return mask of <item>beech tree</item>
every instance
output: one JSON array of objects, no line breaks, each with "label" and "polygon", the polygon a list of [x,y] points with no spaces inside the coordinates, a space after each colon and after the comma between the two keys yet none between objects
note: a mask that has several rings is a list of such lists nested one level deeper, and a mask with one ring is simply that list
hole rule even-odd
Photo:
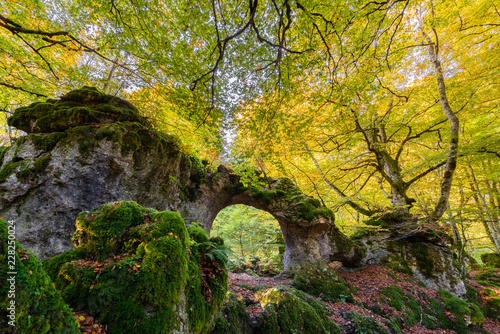
[{"label": "beech tree", "polygon": [[490,1],[423,1],[416,3],[403,0],[375,1],[357,0],[345,2],[282,0],[175,1],[161,0],[106,1],[99,0],[60,1],[24,0],[5,4],[0,12],[1,52],[5,60],[0,67],[0,85],[5,88],[0,94],[1,106],[63,94],[65,90],[86,84],[129,98],[162,129],[178,133],[194,150],[211,159],[220,158],[223,147],[223,127],[239,132],[233,149],[234,159],[256,165],[269,175],[289,175],[330,207],[348,205],[362,215],[371,216],[389,206],[391,211],[407,217],[418,209],[432,221],[438,221],[449,206],[455,172],[461,157],[482,153],[497,159],[499,151],[497,121],[489,116],[498,110],[498,30],[500,18],[496,4]]}]

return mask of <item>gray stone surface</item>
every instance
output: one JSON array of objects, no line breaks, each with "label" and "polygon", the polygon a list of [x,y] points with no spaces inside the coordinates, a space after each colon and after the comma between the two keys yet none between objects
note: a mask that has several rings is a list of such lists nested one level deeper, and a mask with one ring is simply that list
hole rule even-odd
[{"label": "gray stone surface", "polygon": [[[458,263],[454,262],[453,250],[448,246],[441,243],[432,243],[436,240],[432,238],[426,238],[424,234],[415,239],[411,237],[399,239],[400,236],[394,233],[384,231],[364,236],[356,241],[366,247],[366,255],[361,261],[361,265],[374,265],[387,264],[393,268],[404,272],[409,271],[414,278],[421,280],[426,287],[436,290],[443,289],[449,291],[454,295],[461,298],[465,297],[466,289],[462,276],[458,268]],[[423,249],[425,249],[425,253],[421,254]]]}]

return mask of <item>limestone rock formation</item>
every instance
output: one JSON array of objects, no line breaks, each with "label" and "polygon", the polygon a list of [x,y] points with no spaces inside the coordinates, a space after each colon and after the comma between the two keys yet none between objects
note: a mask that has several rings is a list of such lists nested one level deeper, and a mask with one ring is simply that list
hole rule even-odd
[{"label": "limestone rock formation", "polygon": [[[245,187],[239,176],[225,166],[213,169],[194,157],[184,154],[176,138],[157,131],[137,111],[130,103],[99,92],[93,88],[86,87],[69,93],[58,99],[19,108],[9,120],[10,124],[26,131],[27,135],[18,139],[14,145],[0,153],[0,214],[17,223],[17,238],[25,248],[31,248],[43,259],[73,248],[71,238],[75,230],[74,220],[81,211],[94,210],[103,204],[116,201],[136,201],[141,205],[163,211],[178,211],[187,224],[199,221],[206,231],[210,231],[213,221],[220,210],[234,204],[246,204],[271,213],[279,221],[286,247],[283,262],[286,270],[304,265],[325,264],[334,260],[341,261],[344,266],[353,267],[374,263],[403,261],[414,275],[432,288],[449,288],[432,282],[448,282],[450,290],[461,296],[463,284],[453,264],[452,252],[429,239],[419,243],[402,244],[401,248],[377,239],[354,242],[341,233],[335,225],[333,213],[318,201],[305,195],[288,179],[261,178],[264,187]],[[443,270],[435,275],[419,267],[419,254],[415,247],[425,249],[433,260],[434,268],[451,268],[445,275]]]},{"label": "limestone rock formation", "polygon": [[321,206],[319,201],[306,196],[288,179],[265,179],[266,188],[246,187],[240,182],[240,177],[224,166],[212,171],[197,159],[182,153],[176,138],[156,131],[146,120],[138,115],[135,108],[127,102],[102,94],[93,88],[85,87],[67,94],[57,100],[49,100],[18,109],[9,120],[9,124],[24,130],[28,133],[2,154],[0,173],[0,212],[9,219],[16,221],[19,241],[27,248],[31,248],[42,258],[50,257],[72,248],[71,237],[75,231],[74,222],[79,212],[93,210],[107,202],[133,200],[144,206],[160,210],[179,211],[187,223],[200,222],[206,231],[210,230],[213,220],[221,209],[234,204],[246,204],[270,212],[280,223],[286,246],[284,261],[285,268],[298,266],[302,263],[325,263],[338,258],[348,265],[356,265],[363,254],[362,249],[354,244],[336,228],[332,211]]},{"label": "limestone rock formation", "polygon": [[395,270],[409,274],[423,282],[426,287],[436,290],[444,289],[459,297],[464,297],[467,291],[453,251],[449,246],[449,242],[445,236],[429,231],[424,231],[407,235],[397,226],[393,226],[390,230],[369,233],[353,238],[355,242],[365,247],[366,251],[365,257],[361,261],[362,265],[385,264]]}]

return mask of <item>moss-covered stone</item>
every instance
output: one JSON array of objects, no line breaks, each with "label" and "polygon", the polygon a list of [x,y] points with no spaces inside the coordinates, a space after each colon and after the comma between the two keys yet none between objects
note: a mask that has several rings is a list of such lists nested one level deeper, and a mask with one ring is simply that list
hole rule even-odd
[{"label": "moss-covered stone", "polygon": [[346,302],[354,302],[351,291],[345,286],[345,283],[340,280],[337,274],[329,267],[309,266],[296,271],[292,284],[293,287],[309,294],[319,297],[324,300],[334,302],[341,301]]},{"label": "moss-covered stone", "polygon": [[480,272],[475,276],[475,280],[479,283],[484,286],[488,286],[496,288],[500,288],[500,270],[489,267],[484,267],[477,270]]},{"label": "moss-covered stone", "polygon": [[26,163],[22,161],[18,161],[16,162],[12,162],[6,163],[0,171],[0,183],[5,182],[9,176],[10,176],[15,172],[19,170],[19,167],[23,166]]},{"label": "moss-covered stone", "polygon": [[469,333],[469,329],[468,326],[477,327],[481,325],[485,320],[484,315],[481,310],[476,304],[472,303],[468,303],[460,299],[455,297],[449,292],[445,290],[438,290],[441,298],[445,304],[445,309],[450,312],[455,316],[456,320],[454,324],[454,329],[459,333]]},{"label": "moss-covered stone", "polygon": [[434,260],[430,255],[427,247],[424,243],[420,242],[414,242],[412,247],[413,255],[415,256],[417,265],[421,272],[427,277],[432,277],[434,270]]},{"label": "moss-covered stone", "polygon": [[500,268],[500,254],[498,253],[485,253],[481,254],[481,261],[487,266],[496,268]]},{"label": "moss-covered stone", "polygon": [[274,200],[285,195],[285,191],[278,189],[271,190],[267,189],[263,189],[256,187],[252,187],[252,196],[256,199],[261,200],[268,205]]},{"label": "moss-covered stone", "polygon": [[5,153],[6,153],[10,146],[2,146],[4,145],[0,146],[0,167],[3,163],[3,161]]},{"label": "moss-covered stone", "polygon": [[388,228],[401,223],[408,219],[408,215],[402,213],[398,211],[389,211],[371,216],[371,217],[363,223],[373,226],[378,226],[384,228]]},{"label": "moss-covered stone", "polygon": [[[0,327],[5,334],[14,333],[42,333],[58,334],[67,333],[79,333],[77,325],[72,316],[71,310],[58,293],[53,285],[51,280],[42,268],[42,264],[37,260],[36,256],[23,249],[19,243],[9,236],[7,223],[0,219],[0,278],[2,282],[0,286]],[[7,317],[11,314],[9,308],[14,309],[12,318]],[[8,324],[12,320],[15,327]],[[11,307],[13,301],[16,303]],[[13,231],[12,227],[8,227]],[[10,274],[12,272],[17,274]]]},{"label": "moss-covered stone", "polygon": [[245,303],[242,297],[237,295],[232,291],[228,291],[223,308],[217,315],[214,328],[211,333],[214,334],[250,334],[250,330],[249,315],[246,309]]},{"label": "moss-covered stone", "polygon": [[354,311],[350,311],[345,314],[346,319],[350,320],[352,323],[351,325],[354,329],[354,333],[377,334],[389,334],[385,327],[381,324],[375,319],[371,317],[365,317]]},{"label": "moss-covered stone", "polygon": [[106,204],[94,212],[83,212],[78,215],[76,222],[76,231],[72,239],[75,246],[85,248],[86,252],[92,254],[99,262],[111,256],[120,254],[122,246],[122,236],[127,228],[136,226],[144,222],[147,217],[151,220],[154,210],[143,208],[135,202],[118,202]]},{"label": "moss-covered stone", "polygon": [[77,219],[77,231],[73,239],[77,248],[53,258],[45,265],[65,300],[75,309],[87,312],[106,324],[112,333],[171,333],[175,330],[184,331],[187,324],[192,333],[207,333],[213,325],[216,313],[221,308],[227,288],[227,274],[223,263],[208,255],[216,246],[207,239],[205,252],[201,252],[196,241],[190,241],[184,221],[177,212],[160,212],[142,207],[134,202],[117,202],[104,205],[94,212],[82,212]]},{"label": "moss-covered stone", "polygon": [[416,300],[414,295],[404,291],[397,286],[390,286],[382,290],[383,300],[381,301],[398,311],[403,311],[403,317],[393,320],[400,326],[409,328],[421,322],[422,325],[429,329],[443,328],[444,329],[451,329],[452,326],[448,318],[444,317],[444,304],[436,299],[431,298],[429,305],[425,304]]},{"label": "moss-covered stone", "polygon": [[500,320],[500,298],[494,297],[490,298],[489,297],[486,301],[485,314],[487,317],[495,319]]},{"label": "moss-covered stone", "polygon": [[327,305],[320,301],[316,300],[310,296],[299,291],[293,289],[282,287],[276,287],[266,291],[263,295],[261,300],[261,304],[264,310],[260,317],[258,326],[261,333],[276,334],[292,334],[296,333],[313,334],[341,334],[341,329],[328,317],[333,312]]},{"label": "moss-covered stone", "polygon": [[482,292],[485,296],[490,297],[498,297],[496,292],[493,290],[488,288],[484,288]]},{"label": "moss-covered stone", "polygon": [[193,225],[187,228],[190,238],[192,239],[198,243],[204,243],[209,241],[208,233],[204,231],[201,227],[194,225]]},{"label": "moss-covered stone", "polygon": [[137,113],[137,109],[127,102],[119,98],[99,92],[96,88],[83,86],[83,88],[72,91],[61,97],[61,100],[49,100],[45,102],[37,102],[25,107],[18,108],[11,117],[8,118],[8,124],[29,133],[44,133],[59,132],[75,126],[80,125],[120,122],[137,122],[145,124],[146,120]]}]

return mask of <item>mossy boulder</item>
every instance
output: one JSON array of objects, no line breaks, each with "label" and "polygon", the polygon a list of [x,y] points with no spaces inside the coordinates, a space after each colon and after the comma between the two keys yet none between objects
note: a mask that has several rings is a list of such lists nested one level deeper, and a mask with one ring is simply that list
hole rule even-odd
[{"label": "mossy boulder", "polygon": [[250,320],[243,297],[237,295],[232,291],[228,291],[223,308],[217,315],[214,329],[212,330],[212,334],[247,334],[251,333]]},{"label": "mossy boulder", "polygon": [[76,248],[52,259],[44,264],[66,302],[76,309],[89,313],[107,325],[111,333],[171,333],[178,331],[189,333],[207,333],[213,325],[216,313],[221,308],[227,288],[227,274],[224,261],[210,255],[218,245],[210,243],[202,248],[190,238],[184,221],[177,212],[161,212],[143,207],[134,202],[115,202],[101,206],[97,211],[81,213],[78,217],[76,233],[73,238]]},{"label": "mossy boulder", "polygon": [[443,302],[434,298],[428,298],[428,304],[424,304],[420,301],[416,300],[417,295],[412,291],[403,291],[399,286],[389,286],[389,287],[382,289],[383,298],[381,301],[396,310],[403,312],[403,316],[393,320],[393,322],[400,327],[404,327],[408,328],[416,325],[420,323],[425,327],[432,330],[439,328],[446,329],[453,329],[453,323],[444,315],[445,307]]},{"label": "mossy boulder", "polygon": [[441,234],[432,232],[427,229],[415,230],[415,234],[404,231],[395,231],[391,229],[386,229],[377,231],[363,232],[354,238],[354,242],[363,246],[366,252],[361,261],[362,265],[382,264],[393,270],[410,275],[421,281],[426,287],[436,290],[444,289],[452,292],[455,296],[464,297],[467,291],[456,255],[451,247],[447,246]]},{"label": "mossy boulder", "polygon": [[468,303],[459,298],[455,297],[449,292],[445,290],[438,290],[439,294],[445,305],[445,309],[450,312],[455,316],[456,320],[454,329],[459,333],[469,333],[469,328],[479,328],[483,323],[486,319],[482,311],[476,304],[472,303]]},{"label": "mossy boulder", "polygon": [[345,314],[345,318],[351,322],[348,326],[350,331],[351,329],[353,333],[376,334],[389,334],[386,328],[373,317],[365,317],[354,311],[350,311]]},{"label": "mossy boulder", "polygon": [[487,298],[486,303],[485,310],[485,314],[487,317],[495,319],[500,320],[500,298],[494,297],[490,297],[492,298]]},{"label": "mossy boulder", "polygon": [[258,327],[261,333],[274,334],[293,334],[297,333],[312,334],[341,334],[341,329],[328,317],[333,314],[333,310],[323,302],[315,299],[311,296],[295,289],[284,287],[276,287],[267,290],[263,294],[260,302],[264,310],[260,316]]},{"label": "mossy boulder", "polygon": [[26,334],[30,333],[71,334],[79,333],[77,324],[69,307],[63,300],[50,279],[43,269],[41,264],[33,254],[23,248],[13,237],[15,233],[14,225],[8,225],[5,220],[0,220],[0,278],[2,282],[0,286],[0,327],[5,334],[13,333]]},{"label": "mossy boulder", "polygon": [[498,253],[484,253],[482,254],[481,255],[481,261],[482,261],[484,265],[495,268],[500,268],[500,254]]},{"label": "mossy boulder", "polygon": [[8,124],[29,133],[48,133],[60,131],[79,125],[84,125],[110,123],[118,121],[123,122],[136,122],[144,124],[147,120],[139,115],[136,108],[128,102],[117,97],[99,92],[96,88],[84,86],[80,89],[72,91],[64,95],[58,100],[51,99],[45,102],[37,102],[25,107],[18,108],[11,117],[8,118]]},{"label": "mossy boulder", "polygon": [[482,267],[475,272],[473,278],[479,283],[484,286],[487,286],[495,288],[500,288],[500,269],[498,269],[490,267]]},{"label": "mossy boulder", "polygon": [[320,298],[326,301],[335,302],[341,301],[344,302],[354,302],[351,291],[346,286],[344,282],[337,275],[331,267],[321,267],[312,265],[308,267],[304,267],[296,271],[292,284],[295,288],[309,294]]}]

